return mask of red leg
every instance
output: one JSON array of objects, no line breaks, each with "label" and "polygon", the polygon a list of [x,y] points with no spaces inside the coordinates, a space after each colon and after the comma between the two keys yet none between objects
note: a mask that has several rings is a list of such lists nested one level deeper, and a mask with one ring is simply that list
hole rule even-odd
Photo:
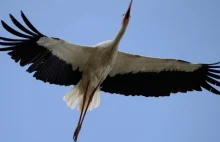
[{"label": "red leg", "polygon": [[99,86],[100,84],[97,85],[97,86],[93,91],[90,97],[89,98],[87,106],[84,114],[83,113],[83,117],[81,121],[81,126],[82,124],[84,119],[89,106],[95,93],[95,92]]},{"label": "red leg", "polygon": [[88,83],[88,84],[86,88],[85,95],[83,97],[83,104],[81,110],[80,117],[76,128],[73,136],[74,141],[77,142],[77,138],[80,130],[81,128],[81,121],[84,111],[83,112],[85,105],[86,99],[86,95],[88,90],[89,82]]},{"label": "red leg", "polygon": [[[83,115],[82,119],[79,120],[79,123],[76,130],[74,134],[74,138],[73,138],[75,142],[77,142],[78,135],[82,125],[84,119],[87,112],[89,106],[95,93],[95,92],[99,86],[100,85],[99,83],[95,89],[94,89],[89,98],[85,111],[84,110],[83,108],[82,111],[83,109],[83,113],[80,113]],[[81,119],[81,114],[80,117]]]}]

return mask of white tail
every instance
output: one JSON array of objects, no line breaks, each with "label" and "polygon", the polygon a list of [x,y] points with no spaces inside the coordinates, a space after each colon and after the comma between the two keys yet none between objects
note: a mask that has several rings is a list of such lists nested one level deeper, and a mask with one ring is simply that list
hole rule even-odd
[{"label": "white tail", "polygon": [[[68,107],[69,106],[72,109],[76,108],[76,107],[78,103],[78,110],[81,114],[81,111],[83,103],[83,96],[86,95],[87,95],[86,98],[86,103],[84,104],[87,104],[89,97],[92,94],[88,94],[90,95],[84,93],[84,91],[81,91],[79,86],[80,86],[80,81],[76,86],[63,97],[63,99],[66,103]],[[98,107],[100,104],[100,89],[98,89],[96,90],[91,103],[90,104],[88,110],[91,110]]]}]

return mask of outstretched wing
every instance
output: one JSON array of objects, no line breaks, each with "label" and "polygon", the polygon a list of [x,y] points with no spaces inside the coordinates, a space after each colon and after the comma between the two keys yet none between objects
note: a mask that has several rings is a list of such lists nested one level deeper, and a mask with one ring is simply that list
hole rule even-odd
[{"label": "outstretched wing", "polygon": [[12,34],[21,38],[22,39],[13,39],[2,37],[0,37],[0,51],[7,51],[8,53],[15,62],[20,62],[20,66],[30,65],[27,71],[30,73],[35,72],[34,77],[45,82],[48,82],[52,84],[63,85],[71,85],[71,84],[75,85],[80,79],[84,68],[84,64],[88,59],[89,56],[93,49],[89,47],[85,46],[77,45],[68,43],[63,40],[56,38],[50,38],[39,32],[30,22],[26,17],[22,11],[21,16],[24,22],[28,28],[25,27],[20,23],[11,15],[9,16],[18,29],[20,29],[23,33],[19,32],[15,30],[9,26],[3,21],[1,21],[2,25],[6,30]]},{"label": "outstretched wing", "polygon": [[185,61],[172,59],[161,59],[157,58],[145,57],[119,52],[115,65],[110,74],[102,84],[101,90],[107,92],[120,94],[128,96],[129,95],[135,96],[136,95],[149,97],[150,96],[158,97],[161,96],[168,96],[172,93],[180,92],[184,93],[195,90],[198,91],[202,91],[201,87],[215,94],[220,95],[220,92],[209,84],[220,86],[220,82],[215,79],[220,79],[219,72],[220,74],[220,70],[216,69],[220,68],[219,63],[213,64],[193,64]]}]

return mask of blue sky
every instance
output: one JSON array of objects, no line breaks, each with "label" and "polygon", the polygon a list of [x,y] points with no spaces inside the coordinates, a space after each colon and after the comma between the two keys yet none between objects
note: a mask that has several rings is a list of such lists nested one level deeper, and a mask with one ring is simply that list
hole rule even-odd
[{"label": "blue sky", "polygon": [[[159,142],[193,142],[197,141],[202,142],[220,142],[220,136],[219,134],[220,130],[220,97],[212,94],[206,91],[201,92],[192,92],[185,94],[178,93],[169,97],[159,98],[131,97],[126,97],[119,95],[113,95],[105,93],[101,93],[101,106],[87,114],[83,127],[79,136],[79,142],[85,142],[89,141],[100,142],[124,141],[129,142],[144,142],[148,141]],[[165,58],[176,58],[189,61],[196,63],[211,63],[220,61],[219,52],[220,54],[220,0],[134,0],[131,15],[131,20],[126,33],[120,45],[119,50],[145,56],[149,56]],[[46,84],[40,81],[36,81],[31,74],[25,72],[26,68],[22,68],[13,62],[7,54],[1,52],[0,57],[1,70],[0,68],[0,110],[1,114],[0,121],[0,141],[5,142],[37,142],[41,141],[66,142],[72,142],[72,135],[78,121],[79,113],[75,110],[73,111],[67,107],[62,98],[72,87],[63,87]],[[62,38],[70,42],[80,44],[93,45],[102,41],[112,39],[115,35],[120,27],[122,15],[127,8],[130,0],[82,0],[78,1],[74,0],[39,0],[35,1],[25,0],[1,0],[0,9],[0,19],[11,25],[13,25],[8,15],[10,13],[20,20],[20,10],[22,10],[38,30],[49,36]],[[0,36],[13,37],[1,27],[0,27]]]}]

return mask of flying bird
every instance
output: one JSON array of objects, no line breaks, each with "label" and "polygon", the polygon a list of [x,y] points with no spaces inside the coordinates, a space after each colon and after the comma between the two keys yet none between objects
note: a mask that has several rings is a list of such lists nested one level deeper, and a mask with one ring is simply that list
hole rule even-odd
[{"label": "flying bird", "polygon": [[27,72],[34,73],[34,77],[38,80],[52,84],[69,86],[74,84],[74,86],[63,98],[67,105],[74,110],[78,105],[78,110],[80,113],[78,124],[73,135],[73,138],[76,142],[87,111],[96,108],[100,105],[100,91],[127,96],[140,96],[151,97],[170,96],[171,93],[176,93],[180,92],[185,93],[189,91],[202,91],[202,87],[214,94],[220,95],[220,92],[212,86],[220,86],[219,78],[220,80],[220,62],[209,64],[196,64],[181,60],[156,58],[140,56],[118,51],[119,44],[129,24],[132,2],[131,0],[128,8],[125,14],[123,15],[120,28],[114,39],[102,42],[92,46],[81,45],[69,43],[61,39],[47,36],[38,31],[31,23],[21,10],[21,16],[26,26],[23,25],[10,14],[10,17],[13,23],[20,31],[18,31],[12,28],[3,21],[0,22],[6,31],[20,38],[15,39],[3,37],[0,37],[0,51],[4,51],[8,53],[15,62],[23,66],[29,65]]}]

